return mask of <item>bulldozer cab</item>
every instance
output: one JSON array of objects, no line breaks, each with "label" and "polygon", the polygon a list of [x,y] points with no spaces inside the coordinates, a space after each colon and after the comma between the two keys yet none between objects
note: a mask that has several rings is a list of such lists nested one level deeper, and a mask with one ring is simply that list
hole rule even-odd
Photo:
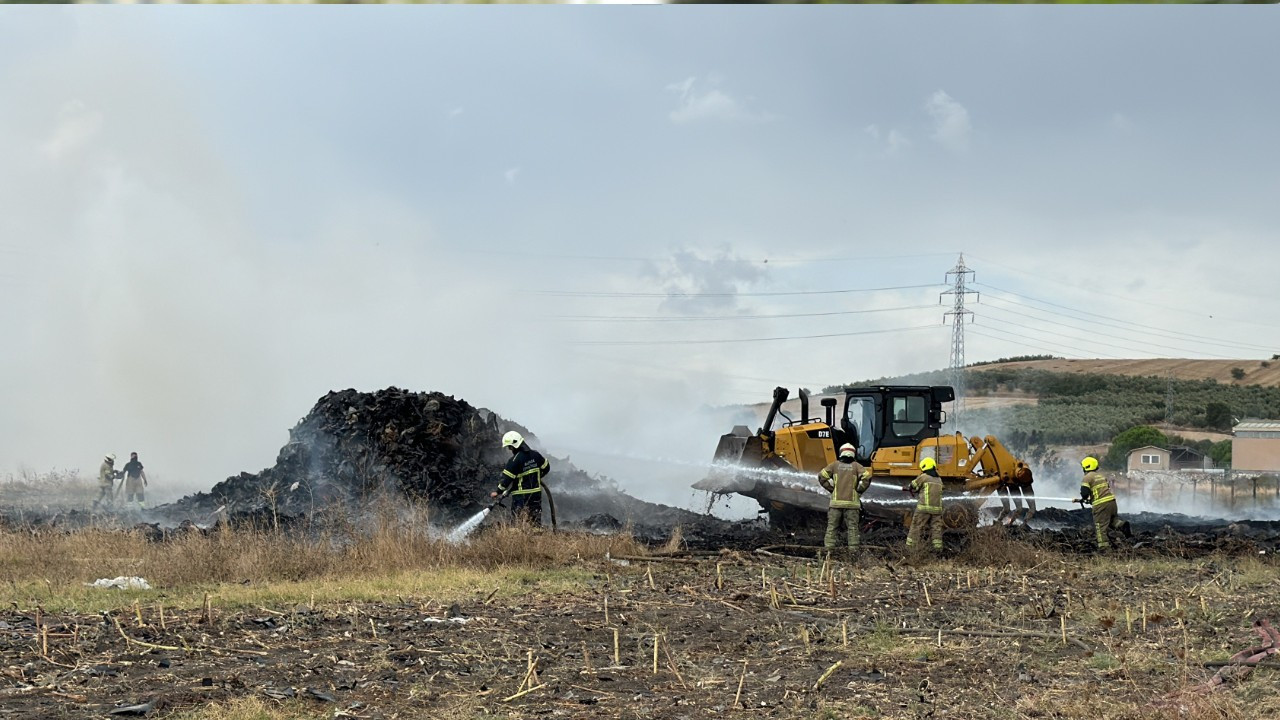
[{"label": "bulldozer cab", "polygon": [[845,392],[844,412],[839,424],[839,443],[848,442],[854,445],[860,462],[868,463],[877,449],[892,447],[918,446],[922,440],[938,437],[946,418],[941,404],[954,400],[954,389],[948,386],[880,386],[847,388]]}]

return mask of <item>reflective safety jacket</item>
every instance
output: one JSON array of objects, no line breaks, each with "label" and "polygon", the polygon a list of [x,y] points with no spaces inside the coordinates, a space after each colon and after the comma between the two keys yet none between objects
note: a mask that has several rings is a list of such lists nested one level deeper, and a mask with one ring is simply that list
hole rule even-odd
[{"label": "reflective safety jacket", "polygon": [[860,495],[870,487],[870,472],[856,461],[849,463],[837,461],[830,464],[818,474],[818,479],[823,488],[832,493],[829,507],[836,508],[860,508]]},{"label": "reflective safety jacket", "polygon": [[525,445],[513,455],[504,468],[498,487],[500,493],[510,492],[513,496],[541,492],[542,488],[541,479],[550,472],[549,462],[539,453]]},{"label": "reflective safety jacket", "polygon": [[114,480],[120,476],[111,463],[105,461],[100,465],[99,478],[99,486],[110,487],[114,485]]},{"label": "reflective safety jacket", "polygon": [[917,510],[929,514],[943,514],[942,499],[943,486],[940,478],[926,473],[922,473],[910,483],[910,490],[918,494]]},{"label": "reflective safety jacket", "polygon": [[1115,497],[1105,476],[1095,471],[1085,474],[1082,483],[1082,497],[1087,498],[1095,507],[1103,503],[1115,501]]}]

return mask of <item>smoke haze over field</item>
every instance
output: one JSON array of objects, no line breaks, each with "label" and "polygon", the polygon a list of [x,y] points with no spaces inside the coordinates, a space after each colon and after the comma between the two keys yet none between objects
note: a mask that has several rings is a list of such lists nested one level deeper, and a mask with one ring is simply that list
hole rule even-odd
[{"label": "smoke haze over field", "polygon": [[[533,13],[524,8],[384,8],[376,14],[324,7],[302,16],[267,7],[232,11],[0,7],[0,364],[0,468],[96,468],[102,453],[135,451],[165,483],[192,489],[271,464],[289,429],[329,389],[400,387],[451,393],[528,426],[558,453],[645,496],[680,500],[734,417],[704,408],[767,400],[774,385],[810,387],[945,367],[951,342],[938,301],[944,275],[962,249],[981,282],[1105,315],[1241,343],[1214,353],[1257,357],[1280,340],[1277,326],[1249,316],[1280,258],[1280,147],[1273,139],[1280,94],[1269,73],[1280,58],[1269,27],[1244,13],[1208,15],[1174,7],[1156,17],[1133,8],[1098,8],[1106,22],[1050,8],[986,7],[918,15],[887,8],[832,8],[821,16],[778,8],[683,8],[680,15],[640,7]],[[1170,350],[1136,338],[1120,349],[1091,347],[1086,333],[997,313],[999,291],[987,287],[968,349],[970,360],[1022,354],[1169,356]],[[1208,354],[1192,341],[1168,342],[1196,357]]]}]

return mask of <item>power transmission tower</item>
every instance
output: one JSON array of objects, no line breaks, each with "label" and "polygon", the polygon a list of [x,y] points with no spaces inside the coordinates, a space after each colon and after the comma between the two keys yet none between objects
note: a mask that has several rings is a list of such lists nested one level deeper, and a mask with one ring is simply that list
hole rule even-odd
[{"label": "power transmission tower", "polygon": [[952,295],[952,309],[944,314],[944,324],[949,318],[953,328],[950,361],[950,367],[955,395],[950,420],[954,423],[958,422],[963,411],[966,393],[964,376],[965,360],[965,351],[964,328],[966,316],[973,317],[973,312],[965,309],[965,301],[968,294],[980,295],[975,291],[966,289],[966,283],[974,280],[974,271],[966,267],[962,252],[955,267],[946,273],[947,281],[953,288],[940,294],[940,303],[945,295]]}]

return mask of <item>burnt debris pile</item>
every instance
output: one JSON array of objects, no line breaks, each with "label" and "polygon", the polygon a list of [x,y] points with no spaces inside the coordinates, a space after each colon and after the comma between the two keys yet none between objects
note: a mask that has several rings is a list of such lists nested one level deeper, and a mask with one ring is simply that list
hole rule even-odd
[{"label": "burnt debris pile", "polygon": [[[457,524],[486,505],[510,453],[501,447],[502,434],[514,428],[549,458],[553,468],[548,480],[561,526],[603,533],[628,527],[639,539],[661,543],[679,526],[687,540],[709,544],[742,543],[759,531],[752,523],[730,523],[677,508],[644,502],[619,490],[614,482],[590,475],[548,452],[526,428],[462,400],[436,392],[414,392],[393,387],[371,393],[346,390],[327,393],[291,431],[273,466],[255,474],[244,473],[224,479],[209,490],[154,509],[152,515],[174,523],[186,520],[203,526],[224,518],[272,526],[316,519],[358,520],[367,513],[410,504],[429,508],[432,520],[443,525]],[[500,509],[493,518],[509,517],[509,512]]]},{"label": "burnt debris pile", "polygon": [[223,512],[231,516],[295,517],[311,515],[337,507],[349,510],[367,506],[371,500],[388,497],[426,503],[442,521],[475,511],[498,475],[507,456],[500,446],[501,432],[517,426],[461,400],[436,392],[414,392],[393,387],[371,393],[346,390],[330,392],[289,432],[289,440],[280,450],[275,465],[256,474],[242,473],[216,484],[209,492],[195,494],[162,509],[171,516],[198,517]]}]

